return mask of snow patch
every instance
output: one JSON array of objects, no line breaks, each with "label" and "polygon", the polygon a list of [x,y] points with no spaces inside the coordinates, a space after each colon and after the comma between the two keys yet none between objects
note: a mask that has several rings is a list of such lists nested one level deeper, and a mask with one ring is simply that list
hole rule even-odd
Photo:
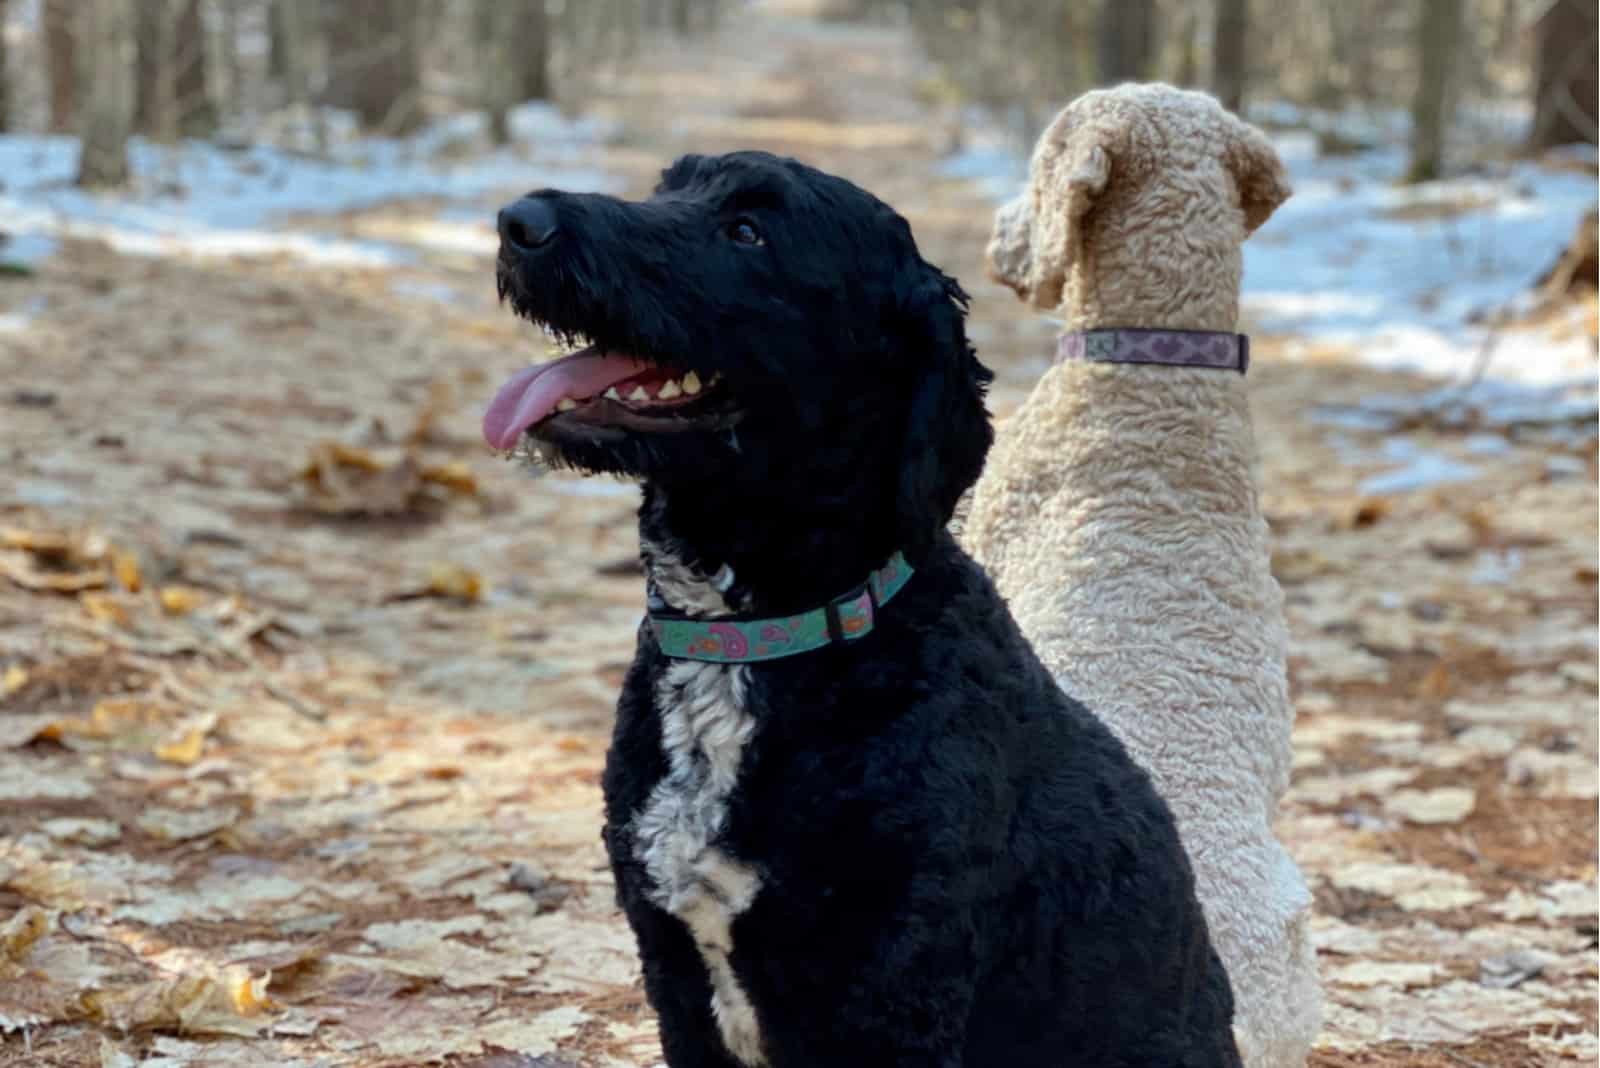
[{"label": "snow patch", "polygon": [[[406,139],[354,138],[331,144],[325,157],[307,156],[304,145],[311,132],[292,125],[276,133],[283,147],[261,144],[233,148],[195,140],[168,146],[133,138],[128,149],[134,179],[129,190],[95,194],[73,186],[80,146],[74,137],[29,135],[0,136],[0,171],[7,179],[0,198],[0,231],[36,238],[67,236],[103,240],[121,252],[140,255],[255,256],[284,254],[315,263],[382,266],[409,261],[413,254],[388,242],[351,240],[317,231],[316,225],[296,225],[291,217],[334,214],[403,199],[471,200],[504,190],[507,195],[545,184],[583,191],[613,191],[616,180],[588,165],[593,143],[609,130],[593,120],[570,121],[546,106],[527,105],[511,115],[512,145],[485,149],[482,114],[453,115]],[[485,247],[483,233],[445,226],[405,244],[479,252]]]}]

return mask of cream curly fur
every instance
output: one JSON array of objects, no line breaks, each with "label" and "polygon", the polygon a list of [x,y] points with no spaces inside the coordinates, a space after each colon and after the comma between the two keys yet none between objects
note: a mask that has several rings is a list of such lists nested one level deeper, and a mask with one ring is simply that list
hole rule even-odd
[{"label": "cream curly fur", "polygon": [[[1055,365],[1000,431],[965,518],[962,538],[993,577],[1032,643],[1063,686],[1103,717],[1152,775],[1177,817],[1212,933],[1235,989],[1238,1044],[1249,1068],[1301,1065],[1321,1025],[1321,996],[1308,929],[1310,897],[1298,870],[1273,835],[1270,821],[1289,780],[1291,713],[1285,672],[1286,638],[1281,592],[1269,570],[1268,531],[1256,497],[1256,454],[1243,375],[1214,370],[1072,362]],[[1157,85],[1128,85],[1086,94],[1065,109],[1039,139],[1025,195],[999,211],[988,252],[992,274],[1037,307],[1059,313],[1069,330],[1117,326],[1231,331],[1237,319],[1242,242],[1290,193],[1279,161],[1265,137],[1203,94]]]}]

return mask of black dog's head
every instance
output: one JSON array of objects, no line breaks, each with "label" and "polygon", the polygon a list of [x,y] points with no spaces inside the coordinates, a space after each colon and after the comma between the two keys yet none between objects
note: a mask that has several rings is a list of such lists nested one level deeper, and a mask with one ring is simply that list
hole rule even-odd
[{"label": "black dog's head", "polygon": [[766,153],[744,152],[717,157],[685,156],[666,171],[653,196],[641,202],[544,190],[525,197],[500,212],[499,288],[519,315],[585,347],[563,359],[520,372],[495,398],[483,423],[487,440],[502,451],[529,444],[548,463],[628,475],[661,485],[714,487],[733,514],[746,499],[766,501],[776,493],[881,507],[902,549],[914,555],[927,545],[979,473],[992,436],[983,400],[990,373],[977,361],[964,335],[965,295],[957,283],[921,258],[907,223],[888,206],[847,181]]}]

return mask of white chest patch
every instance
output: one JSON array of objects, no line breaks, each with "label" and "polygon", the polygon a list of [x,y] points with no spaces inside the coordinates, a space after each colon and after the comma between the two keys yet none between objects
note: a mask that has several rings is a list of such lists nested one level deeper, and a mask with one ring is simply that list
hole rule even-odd
[{"label": "white chest patch", "polygon": [[654,695],[669,769],[636,819],[634,850],[652,880],[651,900],[686,923],[706,964],[712,985],[711,1007],[727,1048],[740,1061],[753,1067],[766,1063],[755,1013],[730,964],[733,920],[750,906],[761,885],[758,873],[714,845],[726,822],[728,799],[737,780],[742,753],[755,725],[745,706],[746,668],[691,661],[674,661],[667,670]]}]

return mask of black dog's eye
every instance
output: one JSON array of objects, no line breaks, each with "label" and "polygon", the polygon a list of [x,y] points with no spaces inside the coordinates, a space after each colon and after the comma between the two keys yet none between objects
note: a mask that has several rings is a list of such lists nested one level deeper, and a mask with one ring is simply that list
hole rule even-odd
[{"label": "black dog's eye", "polygon": [[727,229],[727,235],[737,243],[754,246],[764,245],[764,240],[759,232],[752,223],[747,220],[741,219],[730,224]]}]

